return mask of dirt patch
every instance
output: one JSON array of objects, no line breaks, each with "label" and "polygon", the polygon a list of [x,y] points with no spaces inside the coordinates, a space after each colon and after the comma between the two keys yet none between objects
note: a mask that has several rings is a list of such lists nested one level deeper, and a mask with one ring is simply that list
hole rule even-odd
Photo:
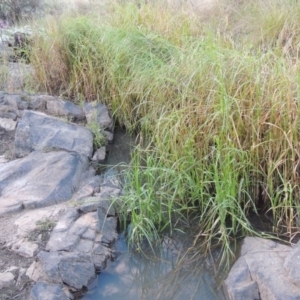
[{"label": "dirt patch", "polygon": [[[9,300],[13,299],[24,300],[28,300],[30,291],[34,283],[25,275],[26,269],[30,266],[34,259],[35,258],[28,258],[22,257],[8,249],[4,244],[0,244],[0,271],[4,272],[11,269],[11,273],[15,274],[15,282],[12,286],[1,289],[0,300]],[[16,271],[11,267],[17,267]]]}]

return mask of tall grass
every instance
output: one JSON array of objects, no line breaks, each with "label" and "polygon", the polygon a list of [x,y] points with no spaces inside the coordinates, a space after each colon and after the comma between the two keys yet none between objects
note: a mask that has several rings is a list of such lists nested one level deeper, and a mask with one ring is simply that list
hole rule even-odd
[{"label": "tall grass", "polygon": [[299,200],[298,190],[299,138],[299,59],[298,55],[300,22],[299,17],[300,8],[295,1],[249,1],[236,7],[232,1],[218,1],[213,10],[195,13],[183,5],[176,9],[161,3],[152,3],[137,5],[133,3],[117,4],[111,8],[110,13],[98,17],[92,14],[84,16],[69,17],[65,16],[54,22],[50,19],[45,24],[45,33],[36,36],[31,60],[35,70],[35,75],[41,86],[49,92],[71,97],[103,101],[110,107],[117,121],[128,129],[141,133],[141,144],[135,151],[131,169],[127,175],[129,182],[125,187],[124,211],[131,214],[132,240],[137,241],[146,236],[150,241],[157,238],[157,233],[177,222],[173,217],[188,218],[192,213],[199,218],[199,237],[205,237],[208,245],[218,239],[228,250],[231,236],[253,232],[247,217],[249,210],[271,213],[275,225],[287,225],[291,232],[298,214]]}]

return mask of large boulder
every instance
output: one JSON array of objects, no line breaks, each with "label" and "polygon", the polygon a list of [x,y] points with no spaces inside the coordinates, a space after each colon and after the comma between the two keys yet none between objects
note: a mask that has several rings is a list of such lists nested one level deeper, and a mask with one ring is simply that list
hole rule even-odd
[{"label": "large boulder", "polygon": [[35,208],[49,206],[71,199],[74,193],[79,187],[82,173],[86,171],[88,167],[88,160],[86,156],[73,152],[58,151],[46,153],[39,151],[35,151],[26,157],[21,159],[15,160],[5,164],[0,164],[0,215],[10,212],[20,211],[24,208]]},{"label": "large boulder", "polygon": [[15,153],[16,157],[23,157],[35,150],[51,151],[56,150],[62,150],[79,153],[91,158],[93,150],[93,136],[91,132],[84,127],[73,124],[69,124],[62,121],[57,118],[50,117],[42,113],[25,110],[22,118],[17,127],[15,139]]},{"label": "large boulder", "polygon": [[231,300],[291,300],[300,300],[299,267],[300,245],[294,250],[290,247],[277,242],[256,237],[246,237],[243,242],[241,249],[241,255],[233,266],[225,282],[229,296]]}]

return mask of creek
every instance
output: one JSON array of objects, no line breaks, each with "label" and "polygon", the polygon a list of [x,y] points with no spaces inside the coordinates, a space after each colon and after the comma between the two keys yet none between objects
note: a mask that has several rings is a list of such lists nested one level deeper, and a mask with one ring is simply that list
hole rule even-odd
[{"label": "creek", "polygon": [[[167,235],[161,237],[160,247],[152,251],[148,245],[141,251],[128,248],[123,232],[119,231],[119,238],[114,248],[115,254],[116,252],[114,261],[109,262],[107,268],[99,274],[95,281],[88,288],[88,290],[82,299],[87,300],[98,300],[102,299],[111,300],[124,299],[122,300],[157,299],[206,299],[211,300],[218,299],[227,299],[222,287],[222,282],[227,274],[217,263],[221,253],[217,250],[209,257],[205,257],[201,254],[193,255],[196,253],[185,254],[193,242],[196,231],[186,224],[181,224],[181,231],[177,231],[173,233],[172,237]],[[135,142],[135,138],[127,134],[124,130],[118,129],[115,133],[115,139],[114,144],[109,146],[109,153],[104,171],[104,176],[109,176],[118,172],[125,166],[130,163],[130,153],[134,146]]]}]

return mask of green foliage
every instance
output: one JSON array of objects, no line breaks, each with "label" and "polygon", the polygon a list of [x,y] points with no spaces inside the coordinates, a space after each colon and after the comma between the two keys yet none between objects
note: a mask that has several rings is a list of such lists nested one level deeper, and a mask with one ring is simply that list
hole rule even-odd
[{"label": "green foliage", "polygon": [[46,34],[37,35],[31,61],[35,69],[36,78],[47,91],[71,96],[82,95],[88,100],[102,99],[111,108],[116,119],[122,125],[141,134],[141,145],[136,150],[131,168],[126,175],[128,179],[125,191],[123,212],[131,215],[131,239],[138,242],[144,236],[150,241],[155,240],[160,232],[173,225],[175,216],[185,220],[192,211],[199,219],[199,237],[204,237],[210,246],[217,238],[228,250],[231,237],[240,233],[253,233],[247,217],[249,210],[256,211],[259,198],[264,208],[272,213],[275,226],[287,224],[291,231],[298,213],[299,201],[298,181],[299,147],[299,36],[300,22],[298,17],[299,7],[292,1],[252,1],[240,4],[233,9],[232,2],[224,0],[209,16],[200,12],[197,16],[193,11],[169,7],[158,3],[137,5],[130,3],[113,6],[109,15],[65,17],[55,22],[48,22],[45,28]]},{"label": "green foliage", "polygon": [[95,147],[98,148],[99,148],[105,145],[106,141],[103,131],[99,126],[96,121],[94,121],[87,125],[87,127],[93,134],[93,142]]}]

